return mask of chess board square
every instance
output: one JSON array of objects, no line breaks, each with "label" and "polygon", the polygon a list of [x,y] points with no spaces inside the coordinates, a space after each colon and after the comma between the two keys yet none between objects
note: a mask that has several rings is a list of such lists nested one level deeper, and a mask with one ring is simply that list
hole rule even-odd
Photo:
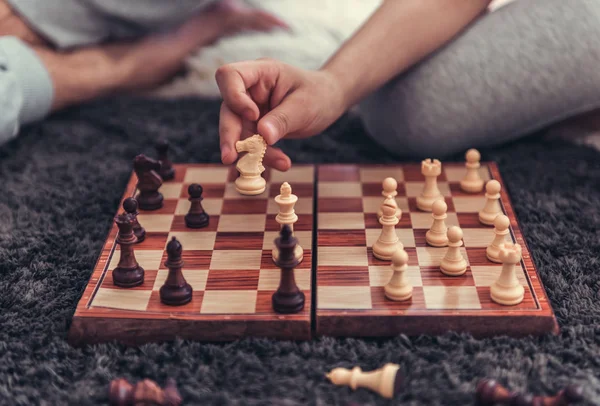
[{"label": "chess board square", "polygon": [[238,249],[245,250],[259,250],[263,248],[264,232],[218,232],[216,235],[216,239],[214,247],[215,250],[234,250]]},{"label": "chess board square", "polygon": [[261,199],[254,200],[244,199],[228,199],[223,202],[222,209],[222,214],[226,215],[235,214],[263,214],[266,212],[267,204],[267,200]]},{"label": "chess board square", "polygon": [[[373,266],[368,266],[369,276],[369,285],[372,287],[385,286],[390,280],[392,276],[393,272],[391,266]],[[422,280],[419,266],[408,266],[405,272],[405,276],[409,284],[413,286],[422,286],[423,284]]]},{"label": "chess board square", "polygon": [[217,231],[218,226],[220,219],[220,215],[215,215],[209,216],[209,224],[205,228],[199,229],[192,229],[188,227],[185,223],[185,215],[175,215],[173,218],[173,222],[171,226],[171,231],[194,231],[198,232],[203,231],[201,232]]},{"label": "chess board square", "polygon": [[383,286],[371,286],[371,290],[372,308],[376,310],[388,310],[392,315],[396,312],[400,312],[408,310],[426,310],[426,306],[422,287],[417,286],[413,286],[412,298],[404,301],[394,301],[387,298]]},{"label": "chess board square", "polygon": [[471,247],[467,247],[466,252],[468,257],[468,261],[471,266],[480,266],[493,265],[494,263],[488,260],[486,253],[486,248],[480,248],[482,247],[475,248]]},{"label": "chess board square", "polygon": [[359,172],[359,168],[354,165],[320,165],[318,168],[318,176],[319,182],[351,182],[360,180]]},{"label": "chess board square", "polygon": [[[190,250],[200,251],[203,250],[211,250],[215,247],[216,232],[200,231],[188,231],[186,232],[180,231],[168,233],[167,245],[173,237],[177,238],[183,247],[183,251]],[[166,243],[164,248],[166,251]]]},{"label": "chess board square", "polygon": [[483,225],[479,220],[478,213],[457,213],[459,224],[463,231],[468,228],[480,229],[483,228],[488,228],[493,231],[493,226]]},{"label": "chess board square", "polygon": [[423,286],[423,291],[427,309],[443,309],[447,310],[464,309],[480,309],[481,305],[477,291],[476,286]]},{"label": "chess board square", "polygon": [[182,183],[163,183],[159,190],[159,192],[163,195],[164,199],[178,199],[181,194],[181,192],[183,185]]},{"label": "chess board square", "polygon": [[217,232],[261,232],[265,230],[266,218],[266,214],[224,214],[220,216]]},{"label": "chess board square", "polygon": [[[156,277],[158,271],[154,270],[144,270],[144,280],[142,284],[138,286],[130,288],[125,288],[131,290],[151,290],[155,282]],[[115,289],[121,289],[113,283],[113,273],[110,269],[105,275],[102,281],[101,286],[102,288]]]},{"label": "chess board square", "polygon": [[[280,268],[276,266],[273,260],[272,255],[272,250],[263,250],[261,256],[260,269],[269,269],[280,270]],[[303,255],[302,261],[296,268],[296,270],[301,269],[307,268],[311,268],[312,260],[312,251],[305,248]]]},{"label": "chess board square", "polygon": [[[426,212],[419,209],[417,205],[417,198],[415,197],[407,197],[408,201],[409,211],[412,212],[416,212],[427,213],[431,214],[431,212]],[[445,201],[447,205],[447,214],[451,213],[456,212],[452,197],[445,197]]]},{"label": "chess board square", "polygon": [[150,290],[115,289],[99,288],[92,302],[92,307],[103,307],[126,310],[142,311],[146,310],[152,291]]},{"label": "chess board square", "polygon": [[282,172],[275,170],[271,170],[271,177],[270,182],[276,184],[280,184],[284,182],[288,182],[294,189],[294,185],[298,183],[313,183],[314,177],[314,166],[297,166],[295,165],[286,172]]},{"label": "chess board square", "polygon": [[[411,197],[418,197],[422,192],[424,188],[425,182],[406,182],[405,185],[406,192],[406,196]],[[451,196],[449,184],[446,182],[442,182],[438,181],[438,188],[441,194],[446,197]]]},{"label": "chess board square", "polygon": [[143,250],[156,250],[161,249],[165,246],[168,236],[168,232],[148,232],[147,230],[144,240],[140,243],[135,244],[134,247],[135,252]]},{"label": "chess board square", "polygon": [[[160,263],[164,250],[134,250],[134,254],[139,265],[145,270],[158,270],[160,267]],[[120,257],[120,250],[116,249],[113,254],[110,261],[108,270],[113,270],[118,264]]]},{"label": "chess board square", "polygon": [[452,196],[457,197],[461,197],[459,196],[465,197],[484,196],[485,194],[485,188],[484,188],[479,192],[474,193],[468,192],[463,191],[461,188],[460,183],[451,183],[453,182],[449,183]]},{"label": "chess board square", "polygon": [[[363,212],[366,213],[377,213],[384,201],[383,197],[379,196],[368,196],[362,198]],[[409,208],[408,202],[408,198],[404,197],[396,197],[396,202],[398,206],[404,215],[408,214]]]},{"label": "chess board square", "polygon": [[[222,212],[223,202],[223,198],[204,198],[202,201],[202,206],[205,211],[209,216],[214,215],[220,215]],[[176,215],[181,215],[185,216],[189,211],[191,203],[188,199],[179,199],[175,212]]]},{"label": "chess board square", "polygon": [[319,230],[318,235],[319,247],[364,247],[368,244],[365,235],[365,231],[361,230],[347,230],[343,231],[335,230]]},{"label": "chess board square", "polygon": [[[369,266],[390,266],[390,261],[377,259],[373,254],[371,247],[367,247],[367,260]],[[416,252],[416,248],[404,246],[404,250],[407,252],[409,260],[407,266],[419,266],[419,260]]]},{"label": "chess board square", "polygon": [[368,267],[364,266],[351,266],[321,266],[319,269],[318,280],[319,288],[326,286],[369,286],[369,274]]},{"label": "chess board square", "polygon": [[[313,216],[305,214],[298,214],[298,220],[293,224],[294,231],[311,231],[313,226]],[[273,231],[280,232],[281,226],[276,220],[276,215],[272,214],[266,215],[266,224],[264,229],[267,231]]]},{"label": "chess board square", "polygon": [[260,269],[262,250],[218,250],[213,252],[210,264],[210,270],[245,270]]},{"label": "chess board square", "polygon": [[[312,231],[298,231],[294,230],[294,235],[298,240],[298,242],[305,252],[312,249]],[[275,239],[279,236],[279,232],[273,231],[269,231],[264,233],[264,237],[262,241],[262,250],[270,250],[274,247],[274,243]]]},{"label": "chess board square", "polygon": [[347,310],[360,309],[372,309],[371,294],[371,290],[369,286],[320,286],[317,292],[317,307],[320,309],[343,309]]},{"label": "chess board square", "polygon": [[[427,246],[425,247],[417,247],[416,250],[419,265],[423,267],[431,266],[438,267],[440,266],[441,261],[445,255],[449,247],[442,247],[440,248]],[[467,252],[464,247],[461,247],[461,252],[464,258],[469,262],[471,258],[467,258]]]},{"label": "chess board square", "polygon": [[[314,197],[314,188],[313,184],[309,183],[298,183],[293,185],[292,186],[292,193],[297,196],[301,200],[305,200]],[[281,184],[271,184],[268,186],[269,192],[269,199],[272,200],[281,193]]]},{"label": "chess board square", "polygon": [[158,290],[153,290],[146,311],[148,312],[182,314],[199,313],[204,295],[204,291],[192,291],[192,300],[185,305],[171,306],[161,303],[160,294]]},{"label": "chess board square", "polygon": [[[495,235],[493,228],[463,228],[463,240],[466,247],[480,247],[487,248],[494,239]],[[507,242],[512,242],[510,233],[506,234],[504,240]]]},{"label": "chess board square", "polygon": [[[209,271],[206,269],[195,269],[183,268],[182,273],[187,282],[191,286],[194,291],[201,291],[205,290]],[[152,290],[158,291],[162,287],[166,280],[169,271],[166,269],[160,269],[157,273],[153,286]]]},{"label": "chess board square", "polygon": [[178,164],[173,164],[173,168],[175,169],[175,175],[173,179],[164,182],[179,182],[179,183],[183,182],[185,174],[188,168],[184,165]]},{"label": "chess board square", "polygon": [[[294,210],[297,215],[303,214],[307,214],[311,215],[313,212],[313,198],[299,198],[294,207]],[[279,207],[273,199],[269,199],[267,205],[267,214],[275,214],[275,215],[279,213]]]},{"label": "chess board square", "polygon": [[[379,197],[383,203],[382,187],[382,183],[362,183],[362,196],[367,197]],[[396,198],[406,196],[406,192],[404,183],[398,183],[396,191],[397,193]]]},{"label": "chess board square", "polygon": [[393,178],[399,183],[404,181],[404,173],[402,167],[363,167],[359,169],[360,182],[367,183],[369,182],[382,184],[384,179],[389,177]]},{"label": "chess board square", "polygon": [[256,290],[226,290],[222,291],[214,290],[209,291],[205,291],[200,312],[202,314],[248,314],[255,313],[257,294]]},{"label": "chess board square", "polygon": [[[216,198],[221,199],[224,197],[225,189],[225,184],[202,184],[203,191],[202,196],[204,199],[211,198]],[[181,191],[180,198],[184,199],[188,199],[189,197],[188,189],[190,184],[185,183]]]},{"label": "chess board square", "polygon": [[512,305],[510,306],[498,304],[491,299],[491,294],[490,287],[484,286],[478,286],[477,290],[482,309],[489,310],[511,311],[539,309],[539,306],[532,294],[528,286],[524,286],[524,296],[522,302],[516,305]]},{"label": "chess board square", "polygon": [[478,196],[459,196],[453,197],[454,205],[457,212],[466,213],[478,213],[484,206],[486,200],[484,196],[476,195]]},{"label": "chess board square", "polygon": [[[471,269],[474,281],[477,286],[490,286],[497,280],[500,275],[502,268],[502,264],[492,264],[490,261],[490,265],[478,266],[472,266]],[[528,283],[525,273],[524,269],[520,266],[515,266],[515,273],[521,285],[525,286],[529,284]]]},{"label": "chess board square", "polygon": [[164,199],[162,207],[156,210],[145,210],[139,209],[139,215],[143,216],[144,215],[151,215],[174,214],[178,201],[177,199]]},{"label": "chess board square", "polygon": [[318,261],[319,267],[326,266],[368,266],[368,259],[366,247],[319,247],[318,254]]},{"label": "chess board square", "polygon": [[246,290],[255,290],[258,288],[259,274],[259,269],[254,269],[252,270],[246,270],[242,271],[236,270],[213,270],[209,271],[205,289],[207,291]]},{"label": "chess board square", "polygon": [[[410,215],[412,227],[415,229],[422,229],[429,230],[433,224],[433,220],[432,213],[418,212],[411,212],[407,214]],[[447,213],[446,223],[447,227],[455,226],[459,226],[458,217],[456,213]]]},{"label": "chess board square", "polygon": [[[279,285],[281,276],[281,271],[278,269],[261,269],[259,274],[258,287],[258,291],[276,291]],[[300,290],[306,292],[311,290],[311,269],[294,269],[294,275],[297,286]]]},{"label": "chess board square", "polygon": [[318,225],[320,230],[347,230],[352,229],[357,230],[361,230],[365,229],[365,222],[363,212],[357,213],[318,213]]},{"label": "chess board square", "polygon": [[147,232],[166,232],[170,231],[172,220],[173,222],[173,216],[169,214],[152,214],[144,212],[148,214],[139,214],[137,218],[139,223],[144,227]]},{"label": "chess board square", "polygon": [[[204,251],[184,250],[182,254],[182,259],[184,262],[184,268],[191,269],[208,269],[210,264],[211,259],[212,251]],[[168,258],[166,251],[165,251],[162,258],[161,263],[161,269],[166,269],[164,264]]]},{"label": "chess board square", "polygon": [[[415,247],[415,240],[414,235],[412,230],[407,228],[396,228],[396,233],[400,241],[404,247]],[[381,229],[365,229],[366,240],[366,244],[368,247],[372,247],[379,237],[381,233]]]},{"label": "chess board square", "polygon": [[457,276],[449,276],[441,272],[440,267],[428,266],[422,266],[420,269],[423,286],[475,286],[475,282],[469,266],[463,275]]},{"label": "chess board square", "polygon": [[318,194],[319,198],[328,198],[326,197],[335,198],[362,197],[362,187],[359,181],[354,182],[320,182],[318,185]]},{"label": "chess board square", "polygon": [[363,212],[362,198],[356,197],[354,198],[348,198],[344,199],[334,198],[319,198],[319,211],[331,213],[336,212],[340,212],[344,213],[349,212]]},{"label": "chess board square", "polygon": [[223,196],[226,199],[252,199],[256,200],[261,199],[267,199],[269,195],[269,188],[267,184],[264,191],[258,195],[243,195],[237,191],[234,183],[227,183],[225,186],[225,190]]},{"label": "chess board square", "polygon": [[203,187],[207,184],[223,184],[227,182],[228,175],[231,168],[223,166],[224,167],[214,167],[192,168],[188,168],[185,174],[184,181],[185,184],[197,183],[203,186]]},{"label": "chess board square", "polygon": [[[442,169],[445,174],[448,181],[451,182],[460,182],[464,177],[466,173],[466,168],[463,166],[446,166]],[[482,179],[485,181],[489,180],[490,178],[489,168],[484,164],[482,164],[478,171]]]}]

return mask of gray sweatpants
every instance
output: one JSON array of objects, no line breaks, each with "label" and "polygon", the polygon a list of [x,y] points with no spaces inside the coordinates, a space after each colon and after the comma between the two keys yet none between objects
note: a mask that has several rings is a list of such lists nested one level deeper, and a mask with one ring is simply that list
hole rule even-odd
[{"label": "gray sweatpants", "polygon": [[479,19],[447,45],[364,100],[359,107],[368,131],[377,142],[401,156],[416,158],[439,157],[460,152],[472,147],[479,148],[494,146],[524,136],[560,120],[600,107],[600,0],[519,0]]}]

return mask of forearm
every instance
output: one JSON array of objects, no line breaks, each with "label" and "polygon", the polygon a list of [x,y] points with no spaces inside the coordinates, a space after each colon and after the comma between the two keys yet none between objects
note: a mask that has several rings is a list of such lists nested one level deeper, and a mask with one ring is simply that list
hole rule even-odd
[{"label": "forearm", "polygon": [[446,43],[462,30],[486,9],[491,0],[386,0],[364,25],[326,62],[322,69],[335,77],[340,86],[346,109],[361,99],[410,67]]}]

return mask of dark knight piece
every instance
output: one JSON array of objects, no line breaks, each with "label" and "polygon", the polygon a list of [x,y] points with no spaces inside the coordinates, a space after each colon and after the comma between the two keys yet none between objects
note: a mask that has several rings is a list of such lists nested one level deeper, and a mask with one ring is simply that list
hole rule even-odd
[{"label": "dark knight piece", "polygon": [[161,168],[160,162],[151,159],[142,154],[140,154],[134,158],[134,170],[138,178],[138,182],[137,187],[140,192],[137,198],[139,208],[143,210],[156,210],[161,208],[163,204],[163,195],[158,191],[162,183],[162,179],[158,173]]},{"label": "dark knight piece", "polygon": [[158,155],[158,159],[161,163],[161,168],[159,174],[163,180],[172,180],[175,176],[175,170],[172,165],[172,162],[168,159],[169,144],[167,140],[161,139],[156,143],[155,148]]},{"label": "dark knight piece", "polygon": [[208,214],[204,210],[202,204],[203,196],[202,198],[203,189],[201,185],[197,184],[191,184],[188,188],[189,197],[189,201],[191,202],[190,208],[188,213],[185,217],[185,222],[187,227],[192,228],[202,228],[208,226],[209,222],[209,218]]},{"label": "dark knight piece", "polygon": [[152,405],[157,406],[179,406],[182,402],[182,398],[177,388],[176,383],[172,378],[168,378],[164,389],[161,389],[154,381],[147,379],[141,381],[134,385],[123,378],[112,380],[109,387],[109,403],[113,406],[139,406],[143,405],[148,406]]},{"label": "dark knight piece", "polygon": [[144,269],[138,263],[135,257],[133,246],[137,240],[133,232],[134,219],[132,215],[124,213],[115,217],[115,221],[119,229],[116,241],[120,246],[120,258],[117,266],[112,273],[114,285],[125,288],[130,288],[141,285],[144,281]]},{"label": "dark knight piece", "polygon": [[305,301],[305,297],[304,293],[300,291],[296,283],[294,273],[294,269],[300,262],[295,257],[294,251],[297,244],[297,240],[292,234],[290,226],[286,224],[282,228],[280,232],[280,236],[274,241],[280,255],[275,263],[281,269],[281,274],[279,287],[272,297],[272,305],[274,310],[279,313],[296,313],[301,311],[304,307]]},{"label": "dark knight piece", "polygon": [[123,204],[123,208],[125,212],[131,215],[134,219],[133,230],[134,233],[137,238],[137,243],[144,241],[146,232],[144,228],[140,224],[138,220],[138,203],[136,199],[131,197],[124,200]]},{"label": "dark knight piece", "polygon": [[160,289],[160,294],[161,302],[168,305],[175,306],[183,305],[191,301],[192,297],[192,288],[185,279],[182,273],[182,268],[184,264],[182,257],[182,245],[174,236],[167,246],[166,250],[168,255],[165,265],[169,270],[167,278],[164,284]]},{"label": "dark knight piece", "polygon": [[497,381],[489,379],[483,379],[478,383],[476,391],[476,402],[478,406],[492,406],[496,405],[519,406],[566,406],[583,401],[583,391],[581,386],[577,385],[570,385],[565,388],[552,397],[536,396],[516,392],[512,392],[498,383]]}]

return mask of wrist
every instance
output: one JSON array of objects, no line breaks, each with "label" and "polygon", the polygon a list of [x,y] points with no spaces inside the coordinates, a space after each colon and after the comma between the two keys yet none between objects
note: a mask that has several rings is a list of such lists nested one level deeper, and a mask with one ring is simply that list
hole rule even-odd
[{"label": "wrist", "polygon": [[324,67],[319,72],[326,78],[327,88],[326,93],[328,101],[327,102],[327,107],[334,110],[337,116],[339,117],[353,105],[352,96],[352,89],[347,79],[337,72],[326,67]]}]

